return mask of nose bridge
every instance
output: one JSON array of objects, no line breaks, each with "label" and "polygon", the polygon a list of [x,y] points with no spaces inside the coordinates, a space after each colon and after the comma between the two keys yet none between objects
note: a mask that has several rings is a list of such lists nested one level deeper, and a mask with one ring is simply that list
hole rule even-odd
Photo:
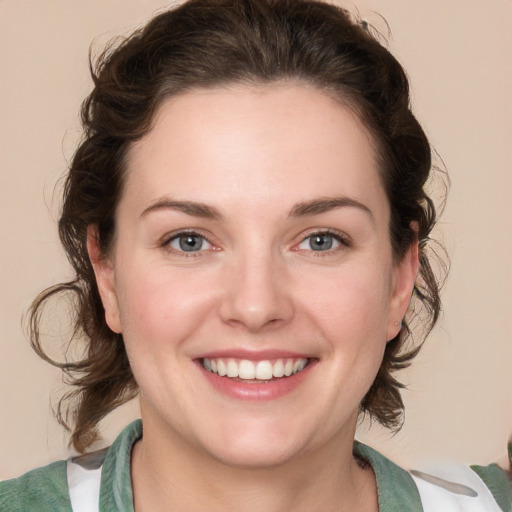
[{"label": "nose bridge", "polygon": [[270,248],[264,248],[247,246],[233,257],[233,265],[231,266],[221,309],[221,315],[224,321],[232,324],[241,325],[253,332],[273,326],[282,325],[290,321],[294,313],[293,303],[290,290],[286,283],[286,271],[282,259]]}]

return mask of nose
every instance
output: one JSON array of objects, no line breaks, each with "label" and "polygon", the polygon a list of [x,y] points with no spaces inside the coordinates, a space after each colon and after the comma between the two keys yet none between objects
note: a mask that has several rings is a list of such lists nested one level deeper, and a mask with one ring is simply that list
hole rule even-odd
[{"label": "nose", "polygon": [[260,332],[286,325],[293,319],[295,311],[291,287],[285,268],[274,261],[271,256],[261,256],[243,258],[233,267],[229,271],[220,308],[220,315],[223,321],[233,326],[241,327],[251,332]]}]

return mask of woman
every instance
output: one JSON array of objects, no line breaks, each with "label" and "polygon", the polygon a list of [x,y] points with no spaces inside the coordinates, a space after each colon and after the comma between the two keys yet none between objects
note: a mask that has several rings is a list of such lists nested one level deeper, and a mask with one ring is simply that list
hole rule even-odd
[{"label": "woman", "polygon": [[[140,392],[142,421],[129,425],[110,449],[44,468],[2,485],[0,502],[8,510],[70,510],[123,510],[417,510],[454,501],[460,506],[477,501],[483,511],[505,509],[509,483],[496,466],[465,471],[453,484],[420,474],[410,475],[367,447],[353,443],[357,419],[363,412],[389,428],[399,428],[403,406],[393,372],[405,366],[418,351],[406,347],[411,318],[423,314],[425,333],[434,325],[440,309],[438,286],[427,255],[428,237],[435,223],[435,208],[423,189],[431,168],[429,143],[409,108],[408,83],[401,66],[368,32],[341,10],[325,4],[299,1],[192,1],[159,16],[117,48],[105,52],[95,72],[95,88],[82,108],[85,136],[70,167],[59,230],[77,279],[47,291],[35,301],[32,315],[33,345],[49,361],[39,342],[38,322],[44,302],[62,291],[73,293],[77,302],[76,332],[87,339],[87,354],[81,362],[58,365],[74,379],[78,400],[73,412],[72,443],[82,453],[97,439],[97,423],[114,408]],[[492,481],[492,494],[483,483]]]}]

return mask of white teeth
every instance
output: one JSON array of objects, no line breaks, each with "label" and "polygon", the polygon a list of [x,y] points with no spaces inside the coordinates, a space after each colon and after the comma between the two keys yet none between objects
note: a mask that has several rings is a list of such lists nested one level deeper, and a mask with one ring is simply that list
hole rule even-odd
[{"label": "white teeth", "polygon": [[240,376],[239,375],[239,369],[238,365],[235,361],[231,360],[229,360],[227,364],[227,376],[232,378]]},{"label": "white teeth", "polygon": [[245,379],[250,380],[254,379],[256,375],[256,370],[255,366],[253,362],[248,360],[241,360],[239,366],[239,376],[241,379]]},{"label": "white teeth", "polygon": [[285,376],[284,375],[284,364],[282,360],[279,360],[274,363],[273,374],[273,376],[277,378]]},{"label": "white teeth", "polygon": [[263,380],[268,380],[272,379],[273,375],[273,366],[271,362],[269,361],[261,361],[257,363],[256,370],[256,379]]},{"label": "white teeth", "polygon": [[215,359],[203,358],[202,363],[204,368],[223,377],[236,378],[247,380],[270,380],[273,378],[279,378],[291,376],[301,371],[307,366],[308,360],[304,358],[284,359],[278,359],[274,361],[266,360],[259,361],[228,359],[217,358]]},{"label": "white teeth", "polygon": [[225,376],[227,373],[226,367],[225,363],[221,360],[218,360],[217,363],[217,372],[219,376]]}]

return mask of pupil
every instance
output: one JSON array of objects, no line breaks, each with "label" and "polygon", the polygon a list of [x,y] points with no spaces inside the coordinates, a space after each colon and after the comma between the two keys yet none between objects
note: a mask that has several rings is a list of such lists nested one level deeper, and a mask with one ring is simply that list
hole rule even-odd
[{"label": "pupil", "polygon": [[332,248],[333,242],[332,237],[328,235],[315,235],[311,240],[310,245],[313,250],[322,251],[328,250]]},{"label": "pupil", "polygon": [[189,251],[187,252],[199,250],[202,246],[202,241],[200,237],[193,235],[188,235],[180,237],[179,242],[180,248],[184,251]]}]

